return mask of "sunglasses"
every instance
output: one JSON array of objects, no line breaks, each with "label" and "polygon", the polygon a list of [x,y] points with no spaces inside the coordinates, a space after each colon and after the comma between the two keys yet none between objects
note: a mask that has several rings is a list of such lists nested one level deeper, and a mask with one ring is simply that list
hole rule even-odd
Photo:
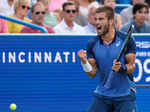
[{"label": "sunglasses", "polygon": [[22,7],[21,5],[22,9],[26,9],[29,10],[31,8],[28,6],[22,5]]},{"label": "sunglasses", "polygon": [[67,12],[68,14],[72,12],[73,14],[77,12],[76,10],[66,10],[66,14]]},{"label": "sunglasses", "polygon": [[45,13],[45,11],[36,11],[35,14],[37,15],[41,14],[44,15]]}]

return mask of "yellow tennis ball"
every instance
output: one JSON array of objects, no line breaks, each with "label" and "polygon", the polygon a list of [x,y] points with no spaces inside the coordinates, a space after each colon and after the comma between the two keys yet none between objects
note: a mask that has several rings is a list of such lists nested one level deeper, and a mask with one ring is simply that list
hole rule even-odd
[{"label": "yellow tennis ball", "polygon": [[11,105],[10,103],[10,110],[16,110],[17,107],[16,104],[12,103]]}]

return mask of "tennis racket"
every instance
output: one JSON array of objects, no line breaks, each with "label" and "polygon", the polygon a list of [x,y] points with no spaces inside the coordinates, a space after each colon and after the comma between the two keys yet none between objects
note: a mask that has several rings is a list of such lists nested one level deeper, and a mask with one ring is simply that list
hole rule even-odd
[{"label": "tennis racket", "polygon": [[[132,34],[134,30],[134,25],[131,25],[129,29],[126,37],[123,44],[119,54],[116,60],[119,61],[120,61],[121,58],[123,54],[124,53],[127,46],[128,42],[131,37]],[[113,70],[111,70],[111,71],[108,76],[108,77],[104,86],[106,88],[111,88],[112,83],[114,78],[114,74],[115,75]]]}]

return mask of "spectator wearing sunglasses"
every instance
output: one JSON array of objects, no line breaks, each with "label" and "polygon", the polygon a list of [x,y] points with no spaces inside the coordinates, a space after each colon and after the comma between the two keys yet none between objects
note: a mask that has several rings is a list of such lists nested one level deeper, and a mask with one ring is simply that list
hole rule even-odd
[{"label": "spectator wearing sunglasses", "polygon": [[54,27],[55,32],[59,34],[77,34],[81,33],[80,34],[84,32],[84,31],[83,27],[82,27],[74,22],[76,15],[77,17],[78,11],[78,6],[74,3],[76,2],[71,1],[67,1],[69,2],[65,2],[62,7],[63,11],[62,10],[63,19],[59,24]]},{"label": "spectator wearing sunglasses", "polygon": [[49,11],[49,8],[50,0],[38,0],[38,1],[43,3],[46,9],[46,13],[44,17],[44,23],[49,26],[52,27],[56,26],[59,22],[60,24],[61,19],[62,19],[60,15],[57,13]]},{"label": "spectator wearing sunglasses", "polygon": [[[16,0],[14,6],[14,14],[9,17],[13,17],[13,18],[21,20],[27,22],[31,22],[31,20],[27,18],[26,17],[28,12],[30,8],[30,0]],[[20,33],[22,28],[25,27],[23,25],[15,23],[14,22],[8,21],[8,33]]]},{"label": "spectator wearing sunglasses", "polygon": [[[45,10],[46,12],[45,6],[40,2],[38,2],[32,6],[31,11],[31,16],[32,22],[30,23],[38,25],[45,28],[48,32],[49,33],[55,33],[53,29],[51,27],[44,24],[44,17],[46,13]],[[32,28],[26,26],[22,29],[21,33],[42,33],[42,31]]]}]

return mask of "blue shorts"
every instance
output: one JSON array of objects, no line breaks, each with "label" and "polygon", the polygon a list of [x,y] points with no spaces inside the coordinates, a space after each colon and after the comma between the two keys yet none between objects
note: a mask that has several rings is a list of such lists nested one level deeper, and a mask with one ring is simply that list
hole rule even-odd
[{"label": "blue shorts", "polygon": [[139,112],[137,111],[136,102],[136,97],[135,92],[131,91],[130,95],[125,96],[121,97],[108,97],[99,95],[94,93],[94,95],[92,103],[88,110],[88,112]]}]

